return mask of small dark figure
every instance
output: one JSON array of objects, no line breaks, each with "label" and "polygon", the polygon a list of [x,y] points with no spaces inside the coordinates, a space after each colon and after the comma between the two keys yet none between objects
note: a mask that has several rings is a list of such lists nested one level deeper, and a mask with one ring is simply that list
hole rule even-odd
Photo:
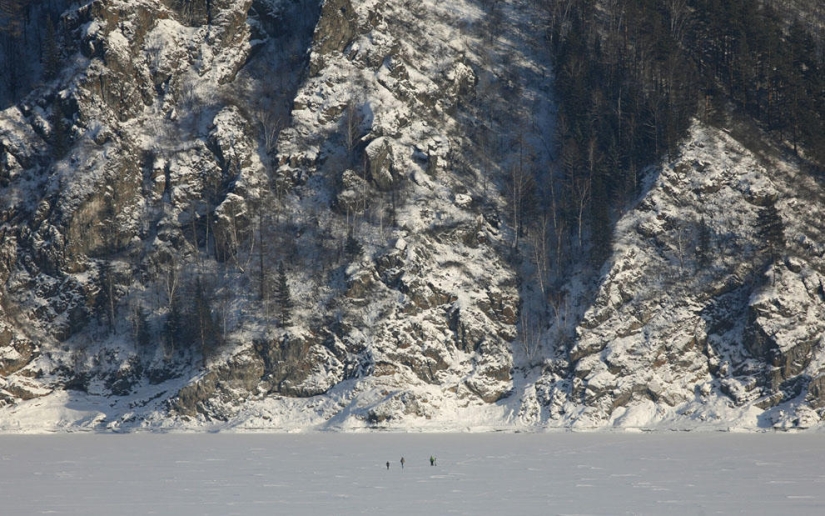
[{"label": "small dark figure", "polygon": [[387,460],[386,465],[387,470],[391,469],[390,468],[390,462],[388,461]]},{"label": "small dark figure", "polygon": [[406,462],[404,458],[402,457],[400,461],[400,463],[403,470],[404,468],[405,462]]},{"label": "small dark figure", "polygon": [[431,466],[435,466],[436,464],[436,458],[433,456],[430,457],[430,462]]}]

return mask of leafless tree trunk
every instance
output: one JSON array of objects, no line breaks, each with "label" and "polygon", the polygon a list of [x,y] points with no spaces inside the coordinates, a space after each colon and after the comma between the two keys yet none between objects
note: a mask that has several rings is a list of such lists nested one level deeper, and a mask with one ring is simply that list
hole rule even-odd
[{"label": "leafless tree trunk", "polygon": [[685,248],[687,244],[687,232],[685,226],[679,222],[675,230],[675,241],[674,239],[679,266],[679,275],[681,276],[683,273],[684,266]]},{"label": "leafless tree trunk", "polygon": [[342,124],[343,135],[349,158],[353,159],[354,150],[360,141],[362,136],[364,119],[364,115],[362,111],[362,102],[357,98],[352,98],[348,101],[344,110]]},{"label": "leafless tree trunk", "polygon": [[513,248],[518,250],[523,224],[522,216],[530,188],[534,185],[534,180],[530,172],[526,166],[524,154],[525,150],[524,135],[520,134],[518,138],[519,152],[518,162],[510,167],[508,190],[507,191],[514,233],[513,240]]},{"label": "leafless tree trunk", "polygon": [[590,197],[590,189],[591,183],[589,177],[575,177],[572,179],[571,192],[576,202],[577,216],[577,238],[579,250],[583,245],[583,234],[584,216]]},{"label": "leafless tree trunk", "polygon": [[522,348],[528,361],[531,362],[538,356],[541,348],[542,328],[543,324],[540,318],[528,315],[526,310],[521,312],[520,321],[520,337]]},{"label": "leafless tree trunk", "polygon": [[666,0],[666,6],[670,19],[670,31],[675,41],[680,44],[683,42],[685,31],[690,13],[690,9],[687,4],[687,0]]},{"label": "leafless tree trunk", "polygon": [[546,283],[549,271],[549,244],[548,237],[550,232],[551,220],[552,215],[549,213],[544,213],[538,220],[530,234],[530,242],[532,249],[533,264],[536,269],[536,277],[543,297],[546,291]]},{"label": "leafless tree trunk", "polygon": [[568,311],[568,302],[567,297],[563,291],[548,292],[547,299],[554,312],[554,316],[555,320],[554,325],[557,328],[561,328],[563,324],[566,320],[566,316]]},{"label": "leafless tree trunk", "polygon": [[171,262],[165,271],[164,280],[165,278],[165,291],[167,298],[167,306],[171,307],[179,286],[180,278],[180,274],[179,267],[175,259],[171,257]]},{"label": "leafless tree trunk", "polygon": [[284,125],[282,117],[274,112],[274,107],[266,105],[260,105],[255,112],[255,117],[260,127],[264,142],[264,147],[267,154],[271,153],[275,150],[278,136]]}]

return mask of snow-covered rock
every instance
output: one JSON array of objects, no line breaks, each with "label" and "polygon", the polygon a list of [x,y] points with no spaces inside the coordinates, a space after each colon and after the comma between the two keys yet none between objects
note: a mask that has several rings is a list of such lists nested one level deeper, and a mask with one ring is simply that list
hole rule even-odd
[{"label": "snow-covered rock", "polygon": [[[594,302],[582,318],[570,356],[574,381],[545,382],[539,395],[555,414],[568,402],[585,404],[589,410],[558,418],[587,426],[657,426],[664,419],[691,421],[702,407],[730,404],[745,413],[751,407],[763,410],[809,399],[819,406],[821,391],[817,381],[822,363],[823,301],[818,249],[797,245],[819,234],[818,203],[805,203],[813,217],[801,214],[796,185],[801,180],[817,199],[823,194],[812,178],[800,177],[798,166],[774,151],[757,154],[723,131],[696,124],[676,159],[662,167],[639,202],[617,225],[615,247]],[[775,199],[785,226],[786,246],[778,259],[773,261],[757,235],[757,214],[767,199]],[[630,416],[629,407],[644,407],[648,417]],[[809,427],[816,412],[807,411],[803,425]],[[707,231],[708,240],[703,242],[700,232]],[[761,424],[753,419],[749,424],[757,428]]]}]

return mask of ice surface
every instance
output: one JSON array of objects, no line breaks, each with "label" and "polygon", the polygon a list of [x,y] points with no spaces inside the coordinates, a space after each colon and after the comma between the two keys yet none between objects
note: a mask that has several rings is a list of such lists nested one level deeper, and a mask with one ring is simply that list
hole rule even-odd
[{"label": "ice surface", "polygon": [[[77,515],[312,515],[329,514],[433,515],[672,514],[823,514],[825,510],[825,442],[820,434],[657,433],[429,434],[141,434],[77,434],[0,436],[0,506],[3,514],[22,516],[40,514]],[[429,466],[429,455],[437,456],[437,466]],[[405,469],[399,468],[401,455],[407,460]]]}]

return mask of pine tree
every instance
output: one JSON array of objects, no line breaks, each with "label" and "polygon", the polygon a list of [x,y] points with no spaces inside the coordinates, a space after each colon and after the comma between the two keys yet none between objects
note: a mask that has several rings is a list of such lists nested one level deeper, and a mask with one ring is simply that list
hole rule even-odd
[{"label": "pine tree", "polygon": [[96,309],[99,318],[105,321],[111,333],[116,334],[117,308],[117,293],[114,270],[110,262],[103,262],[100,267],[98,281],[99,281],[100,289],[96,298]]},{"label": "pine tree", "polygon": [[784,248],[784,225],[777,209],[774,201],[759,210],[756,222],[756,227],[757,235],[762,242],[767,245],[769,251],[769,255],[772,261],[776,259],[778,255]]},{"label": "pine tree", "polygon": [[612,229],[610,224],[609,201],[605,184],[606,182],[603,171],[599,170],[593,175],[592,188],[592,194],[590,209],[591,213],[592,239],[593,239],[592,246],[591,260],[594,265],[600,266],[610,255],[612,244]]},{"label": "pine tree", "polygon": [[28,39],[27,28],[29,12],[29,6],[33,0],[0,0],[0,62],[2,66],[0,73],[0,80],[10,99],[17,99],[21,94],[25,94],[26,84],[28,77],[29,63],[26,59],[26,47]]},{"label": "pine tree", "polygon": [[0,0],[0,33],[5,33],[10,34],[15,37],[20,37],[25,22],[24,15],[25,10],[29,1],[25,0]]},{"label": "pine tree", "polygon": [[166,320],[164,324],[163,331],[164,339],[169,352],[178,351],[181,345],[182,336],[184,324],[184,319],[182,311],[180,307],[180,301],[178,296],[174,296],[170,302],[169,309]]},{"label": "pine tree", "polygon": [[57,41],[57,36],[54,25],[50,16],[46,20],[45,34],[43,44],[42,58],[43,73],[45,80],[51,80],[56,78],[59,70],[60,60],[60,53]]},{"label": "pine tree", "polygon": [[280,262],[278,268],[278,275],[276,285],[275,298],[280,314],[280,326],[287,327],[291,325],[291,320],[293,304],[286,274],[283,262]]},{"label": "pine tree", "polygon": [[[757,217],[756,226],[757,235],[762,242],[767,245],[770,259],[770,263],[774,263],[782,249],[784,249],[784,225],[774,201],[759,210]],[[776,274],[774,272],[772,281],[775,286],[776,283]]]},{"label": "pine tree", "polygon": [[52,125],[51,136],[52,153],[55,158],[60,159],[64,157],[68,151],[69,144],[66,125],[63,116],[63,112],[56,97],[52,106],[51,127]]},{"label": "pine tree", "polygon": [[710,228],[703,215],[699,221],[696,253],[698,266],[704,268],[709,264],[710,258],[710,240],[711,236],[710,232]]},{"label": "pine tree", "polygon": [[346,240],[345,247],[345,252],[348,258],[353,259],[359,256],[362,252],[363,248],[359,241],[353,236],[352,232],[349,232]]},{"label": "pine tree", "polygon": [[151,343],[151,329],[149,325],[147,312],[146,311],[142,304],[138,304],[134,309],[134,319],[133,323],[134,327],[134,335],[137,352],[140,355],[144,354],[148,349]]},{"label": "pine tree", "polygon": [[211,306],[211,301],[208,292],[200,278],[196,278],[195,293],[194,291],[192,310],[192,317],[193,329],[196,333],[197,342],[204,364],[209,357],[215,353],[220,343],[218,326],[213,317]]}]

